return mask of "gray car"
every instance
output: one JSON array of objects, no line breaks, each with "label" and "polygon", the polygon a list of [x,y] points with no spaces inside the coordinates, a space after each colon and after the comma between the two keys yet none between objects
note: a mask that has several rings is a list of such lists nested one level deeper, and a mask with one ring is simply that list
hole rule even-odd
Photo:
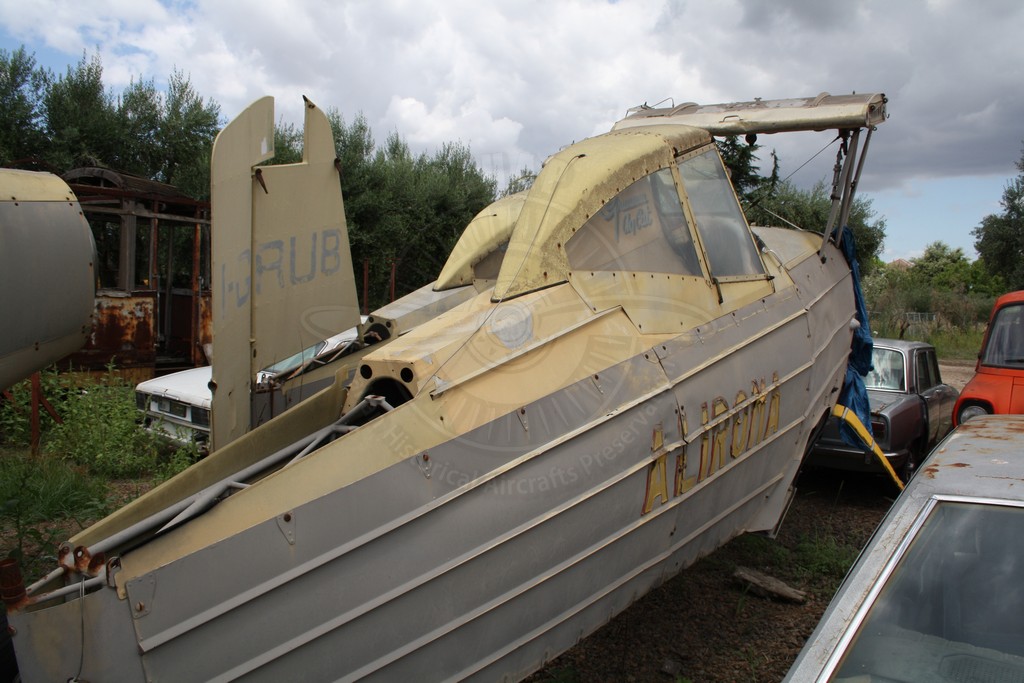
[{"label": "gray car", "polygon": [[1024,681],[1024,544],[1024,461],[1021,457],[1024,415],[979,416],[960,426],[933,451],[899,497],[860,556],[785,679],[794,683],[813,681],[894,683],[916,681]]},{"label": "gray car", "polygon": [[[934,346],[923,342],[888,339],[875,339],[872,361],[873,367],[865,379],[871,410],[872,434],[893,469],[905,479],[936,443],[952,429],[952,411],[958,395],[957,390],[942,382]],[[882,466],[868,450],[846,444],[840,437],[838,419],[830,418],[810,454],[808,464],[858,471],[882,471]]]}]

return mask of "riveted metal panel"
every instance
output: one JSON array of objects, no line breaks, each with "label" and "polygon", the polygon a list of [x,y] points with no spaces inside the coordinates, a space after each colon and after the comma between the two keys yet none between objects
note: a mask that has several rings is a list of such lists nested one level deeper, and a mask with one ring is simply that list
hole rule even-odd
[{"label": "riveted metal panel", "polygon": [[82,346],[89,333],[95,287],[94,278],[94,250],[92,236],[75,195],[61,179],[50,174],[0,169],[0,239],[4,245],[0,252],[0,317],[4,322],[4,333],[0,339],[0,391]]}]

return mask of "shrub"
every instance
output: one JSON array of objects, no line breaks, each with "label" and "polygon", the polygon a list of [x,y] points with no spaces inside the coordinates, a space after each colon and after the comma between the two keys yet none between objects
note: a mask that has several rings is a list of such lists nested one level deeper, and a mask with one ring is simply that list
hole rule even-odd
[{"label": "shrub", "polygon": [[94,383],[84,385],[64,402],[62,414],[63,423],[52,427],[44,449],[49,453],[88,467],[93,473],[115,478],[132,477],[154,472],[157,464],[159,452],[156,436],[141,427],[141,415],[135,406],[133,388],[109,369],[106,374]]},{"label": "shrub", "polygon": [[157,475],[160,480],[164,480],[169,479],[187,468],[199,460],[203,455],[200,451],[199,447],[195,442],[190,442],[173,449],[166,458],[162,458],[158,466]]}]

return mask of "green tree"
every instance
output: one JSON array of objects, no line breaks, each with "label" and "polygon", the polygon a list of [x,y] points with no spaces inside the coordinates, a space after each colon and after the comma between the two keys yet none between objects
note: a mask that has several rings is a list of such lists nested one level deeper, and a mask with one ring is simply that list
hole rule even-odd
[{"label": "green tree", "polygon": [[873,312],[872,325],[887,335],[902,336],[908,332],[909,326],[906,312],[933,313],[937,315],[932,330],[952,325],[962,330],[974,328],[977,323],[984,320],[990,310],[995,296],[1003,287],[1002,280],[989,274],[980,259],[970,262],[961,248],[952,248],[941,241],[928,244],[922,256],[912,260],[911,267],[881,264],[864,281],[864,292],[870,308]]},{"label": "green tree", "polygon": [[503,197],[525,191],[530,189],[538,174],[528,167],[524,167],[514,177],[510,177],[505,188],[501,193],[502,198]]},{"label": "green tree", "polygon": [[459,143],[446,143],[431,156],[422,155],[416,159],[413,169],[416,178],[411,206],[418,206],[408,220],[406,240],[397,255],[408,268],[402,267],[405,285],[419,286],[435,279],[463,230],[476,214],[495,199],[496,184],[493,178],[486,177],[476,163],[468,147]]},{"label": "green tree", "polygon": [[917,294],[911,291],[912,278],[908,269],[882,263],[871,271],[870,275],[865,276],[862,282],[862,288],[868,308],[872,313],[871,322],[873,326],[878,326],[882,321],[878,319],[880,314],[887,314],[893,310],[900,315],[907,310],[919,310],[909,301]]},{"label": "green tree", "polygon": [[940,240],[927,245],[922,256],[914,259],[911,274],[929,287],[961,291],[966,291],[970,284],[970,262],[966,257],[962,248],[952,248]]},{"label": "green tree", "polygon": [[303,157],[304,133],[295,124],[281,120],[274,128],[274,157],[267,163],[276,164],[289,164],[301,162]]},{"label": "green tree", "polygon": [[744,203],[748,205],[757,203],[760,198],[773,193],[779,181],[779,165],[777,156],[772,152],[773,171],[767,176],[760,175],[757,164],[759,158],[756,153],[762,147],[754,142],[740,142],[738,136],[728,136],[723,138],[716,138],[716,144],[737,194]]},{"label": "green tree", "polygon": [[[989,271],[982,259],[979,258],[971,262],[967,275],[968,279],[968,290],[973,293],[993,299],[1007,291],[1007,287],[1002,277]],[[987,316],[990,305],[983,311]]]},{"label": "green tree", "polygon": [[117,104],[117,114],[121,143],[116,159],[106,160],[116,169],[145,177],[152,176],[161,164],[161,157],[157,135],[162,119],[162,99],[152,80],[132,80],[119,97]]},{"label": "green tree", "polygon": [[908,273],[909,279],[908,290],[918,293],[916,307],[905,309],[937,313],[943,322],[951,323],[962,329],[978,321],[979,312],[987,312],[991,305],[992,297],[991,290],[997,285],[993,279],[977,261],[972,263],[965,255],[962,248],[952,248],[942,242],[934,242],[926,246],[923,255],[915,259]]},{"label": "green tree", "polygon": [[65,75],[52,81],[42,98],[48,141],[45,156],[57,169],[65,170],[84,165],[107,167],[175,185],[185,194],[202,200],[209,197],[209,164],[213,141],[220,127],[220,107],[214,100],[206,100],[197,93],[186,76],[177,70],[171,73],[166,92],[160,93],[152,80],[133,80],[117,98],[103,87],[101,58],[84,56],[75,67],[69,67]]},{"label": "green tree", "polygon": [[98,54],[89,59],[84,55],[77,65],[68,67],[65,75],[55,79],[46,90],[43,100],[48,146],[45,157],[55,167],[62,170],[82,166],[107,165],[118,156],[117,151],[120,141],[118,119],[113,96],[104,88],[102,80],[102,66]]},{"label": "green tree", "polygon": [[360,289],[363,281],[361,275],[364,261],[370,261],[370,269],[373,280],[371,290],[374,294],[371,306],[375,307],[386,301],[386,284],[388,277],[386,260],[374,243],[375,228],[380,224],[384,212],[378,201],[379,188],[382,184],[379,167],[374,165],[376,147],[370,127],[364,115],[359,112],[348,125],[338,111],[332,108],[327,111],[335,143],[336,155],[340,162],[341,183],[353,263]]},{"label": "green tree", "polygon": [[485,176],[474,160],[468,147],[457,143],[446,144],[432,154],[413,154],[406,142],[393,131],[378,148],[365,117],[360,113],[348,125],[336,110],[329,110],[328,115],[334,133],[337,155],[341,162],[341,180],[354,267],[360,271],[365,260],[370,266],[369,300],[373,308],[388,301],[391,266],[395,263],[397,296],[435,280],[455,242],[474,215],[495,199],[496,185],[493,179]]},{"label": "green tree", "polygon": [[[826,188],[824,181],[820,181],[810,190],[802,190],[789,181],[780,181],[774,185],[774,191],[765,195],[755,205],[747,207],[747,216],[752,224],[769,225],[784,225],[821,233],[827,224],[831,208],[830,192]],[[885,219],[875,215],[870,198],[859,196],[854,199],[848,221],[856,242],[858,260],[865,275],[878,265],[878,257],[884,244],[885,230]]]},{"label": "green tree", "polygon": [[363,113],[357,114],[351,124],[346,124],[337,109],[328,109],[328,118],[331,125],[337,157],[340,163],[341,181],[351,240],[353,229],[358,236],[364,224],[369,225],[376,220],[378,209],[374,203],[373,188],[380,183],[374,176],[373,162],[376,149],[371,129]]},{"label": "green tree", "polygon": [[914,279],[933,290],[946,290],[960,295],[975,294],[984,297],[994,297],[1006,289],[1001,277],[989,273],[981,260],[969,261],[962,248],[952,248],[941,241],[928,244],[922,256],[913,260],[913,265],[909,272]]},{"label": "green tree", "polygon": [[5,163],[39,155],[45,144],[44,122],[41,101],[46,88],[49,76],[47,71],[37,67],[34,55],[28,54],[23,46],[12,52],[0,49],[0,162]]},{"label": "green tree", "polygon": [[975,247],[989,272],[1002,278],[1008,288],[1015,290],[1024,289],[1024,150],[1016,165],[1021,174],[1007,182],[1001,201],[1003,213],[989,215],[983,218],[981,224],[972,230],[972,235],[976,238]]},{"label": "green tree", "polygon": [[176,186],[186,194],[198,198],[208,198],[210,185],[210,161],[213,143],[220,126],[220,107],[215,101],[202,98],[192,86],[187,76],[175,70],[169,78],[167,92],[163,102],[162,115],[156,136],[161,152],[161,164],[159,169],[155,169],[155,178]]}]

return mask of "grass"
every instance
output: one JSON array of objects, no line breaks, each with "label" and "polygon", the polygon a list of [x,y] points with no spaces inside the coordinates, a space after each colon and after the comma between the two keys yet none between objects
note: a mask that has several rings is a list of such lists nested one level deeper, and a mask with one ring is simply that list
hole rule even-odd
[{"label": "grass", "polygon": [[63,460],[47,457],[33,457],[25,450],[1,449],[0,454],[0,536],[3,540],[5,555],[18,561],[27,575],[42,573],[44,566],[51,565],[56,558],[48,556],[69,534],[69,529],[81,528],[85,522],[100,517],[107,511],[106,490],[103,482],[80,467],[69,467]]},{"label": "grass", "polygon": [[[911,327],[904,335],[906,339],[923,341],[931,344],[935,347],[938,358],[943,361],[953,361],[960,360],[972,362],[976,360],[984,337],[984,326],[978,326],[968,329],[935,324],[926,324]],[[873,336],[883,338],[899,338],[899,330],[888,329],[883,326],[873,327]]]},{"label": "grass", "polygon": [[712,554],[703,561],[722,563],[722,571],[730,573],[738,566],[745,566],[757,569],[789,583],[797,585],[813,584],[815,589],[830,594],[836,590],[860,552],[857,547],[837,541],[825,527],[802,533],[789,545],[760,534],[743,534],[729,543],[728,552]]},{"label": "grass", "polygon": [[972,330],[963,330],[955,329],[938,331],[925,339],[936,347],[937,356],[944,360],[968,360],[973,362],[977,359],[982,343],[984,335],[984,328]]},{"label": "grass", "polygon": [[160,480],[173,476],[199,458],[197,447],[167,448],[141,424],[141,414],[135,406],[133,389],[111,370],[97,379],[49,371],[42,373],[43,392],[63,420],[59,425],[43,412],[40,455],[30,454],[30,388],[27,382],[12,388],[11,399],[0,402],[0,552],[19,561],[26,576],[34,576],[52,567],[56,545]]},{"label": "grass", "polygon": [[802,536],[793,552],[793,559],[798,572],[807,576],[820,577],[834,581],[838,585],[854,562],[860,552],[858,548],[838,542],[825,532],[817,532],[811,535]]}]

